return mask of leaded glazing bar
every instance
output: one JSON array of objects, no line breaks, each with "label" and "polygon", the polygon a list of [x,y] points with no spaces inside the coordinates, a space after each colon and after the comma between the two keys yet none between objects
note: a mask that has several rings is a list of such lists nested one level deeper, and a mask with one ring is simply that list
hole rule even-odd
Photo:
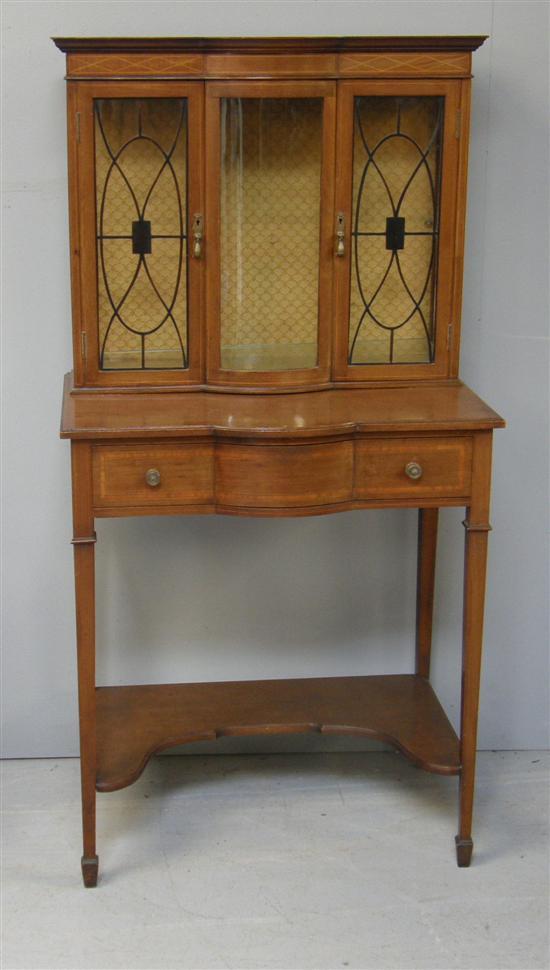
[{"label": "leaded glazing bar", "polygon": [[187,99],[148,98],[142,99],[119,98],[95,100],[95,142],[98,275],[99,359],[101,370],[136,370],[181,369],[187,367]]},{"label": "leaded glazing bar", "polygon": [[365,96],[354,99],[353,201],[352,220],[352,266],[348,364],[432,363],[435,351],[435,298],[439,233],[440,187],[444,97],[399,97]]}]

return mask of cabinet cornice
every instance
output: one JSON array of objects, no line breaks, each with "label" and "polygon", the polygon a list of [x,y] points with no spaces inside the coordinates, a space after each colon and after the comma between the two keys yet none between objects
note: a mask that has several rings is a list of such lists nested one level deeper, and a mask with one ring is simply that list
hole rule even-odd
[{"label": "cabinet cornice", "polygon": [[382,51],[411,52],[426,51],[434,52],[475,51],[487,39],[487,35],[466,35],[462,36],[425,36],[415,37],[393,36],[353,37],[264,37],[204,38],[198,37],[124,38],[106,37],[52,38],[57,47],[66,54],[119,52],[130,53],[181,53],[192,52],[207,53],[212,52],[241,53],[335,53],[349,51],[368,53]]}]

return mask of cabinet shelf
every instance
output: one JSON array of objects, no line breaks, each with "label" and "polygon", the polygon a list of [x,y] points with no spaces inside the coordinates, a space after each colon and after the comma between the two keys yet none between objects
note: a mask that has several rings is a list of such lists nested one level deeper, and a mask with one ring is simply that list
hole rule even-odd
[{"label": "cabinet shelf", "polygon": [[392,744],[417,766],[437,774],[456,775],[460,770],[459,741],[430,684],[417,675],[372,676],[109,687],[97,687],[97,790],[103,792],[118,790],[131,784],[138,778],[153,754],[179,744],[215,740],[221,736],[309,733],[368,736]]}]

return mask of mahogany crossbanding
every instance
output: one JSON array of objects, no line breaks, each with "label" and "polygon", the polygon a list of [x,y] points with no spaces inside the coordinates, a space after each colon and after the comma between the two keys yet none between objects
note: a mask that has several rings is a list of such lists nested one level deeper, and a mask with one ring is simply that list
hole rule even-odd
[{"label": "mahogany crossbanding", "polygon": [[214,740],[222,736],[300,733],[312,732],[373,737],[392,744],[414,763],[428,771],[453,776],[460,772],[459,741],[430,684],[416,675],[383,675],[377,676],[108,687],[97,688],[97,790],[103,792],[121,789],[137,779],[154,753],[184,743]]}]

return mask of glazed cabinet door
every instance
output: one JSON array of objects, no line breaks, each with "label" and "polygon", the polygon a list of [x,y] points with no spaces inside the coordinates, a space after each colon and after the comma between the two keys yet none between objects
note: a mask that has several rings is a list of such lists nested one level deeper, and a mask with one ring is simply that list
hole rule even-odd
[{"label": "glazed cabinet door", "polygon": [[106,386],[179,385],[201,380],[201,331],[203,179],[203,84],[190,82],[94,82],[69,83],[69,131],[75,344],[75,384]]},{"label": "glazed cabinet door", "polygon": [[335,81],[214,81],[206,85],[206,205],[208,380],[214,384],[279,386],[314,385],[328,380],[330,372],[330,333],[332,309],[334,163],[336,88]]},{"label": "glazed cabinet door", "polygon": [[461,81],[436,80],[404,81],[340,81],[338,96],[338,137],[336,211],[342,241],[336,256],[335,343],[334,378],[359,381],[450,377],[456,367],[461,281],[461,239],[464,201],[457,198],[459,179],[465,177],[466,147],[461,141]]}]

